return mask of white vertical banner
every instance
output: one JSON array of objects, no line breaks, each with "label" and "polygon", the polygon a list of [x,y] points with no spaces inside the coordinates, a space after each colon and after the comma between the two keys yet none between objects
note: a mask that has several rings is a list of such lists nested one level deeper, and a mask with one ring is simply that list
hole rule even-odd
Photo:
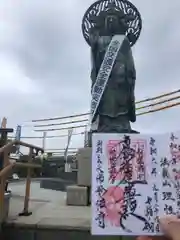
[{"label": "white vertical banner", "polygon": [[69,129],[68,130],[68,139],[66,148],[64,153],[65,165],[65,172],[70,172],[70,167],[67,161],[68,154],[68,150],[72,136],[73,130],[73,128]]},{"label": "white vertical banner", "polygon": [[47,132],[43,132],[43,140],[42,145],[45,152],[46,145],[46,142]]},{"label": "white vertical banner", "polygon": [[1,128],[6,128],[7,122],[7,118],[3,117],[1,124]]},{"label": "white vertical banner", "polygon": [[[20,141],[21,137],[21,133],[22,127],[19,125],[17,125],[15,137],[15,140]],[[20,152],[20,145],[16,145],[16,154],[19,154]]]},{"label": "white vertical banner", "polygon": [[122,46],[124,41],[127,38],[123,35],[114,35],[108,47],[106,52],[102,63],[100,68],[95,82],[92,89],[92,95],[91,108],[90,121],[91,123],[94,122],[91,127],[94,131],[97,128],[98,124],[98,119],[95,119],[94,118],[96,114],[96,112],[98,108],[103,94],[105,90],[107,84],[115,61],[117,57],[119,51]]}]

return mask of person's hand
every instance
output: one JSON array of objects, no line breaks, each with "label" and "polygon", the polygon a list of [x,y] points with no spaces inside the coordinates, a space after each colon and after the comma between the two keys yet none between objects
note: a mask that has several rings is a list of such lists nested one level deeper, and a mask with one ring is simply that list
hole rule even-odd
[{"label": "person's hand", "polygon": [[135,239],[140,240],[166,240],[170,238],[172,240],[180,240],[180,218],[179,220],[177,216],[171,215],[173,216],[168,216],[161,218],[160,219],[160,225],[161,229],[165,235],[166,236],[140,236]]},{"label": "person's hand", "polygon": [[161,218],[160,221],[160,225],[162,230],[165,234],[165,235],[169,237],[173,240],[180,240],[180,219],[179,219],[175,216],[166,216],[168,217]]},{"label": "person's hand", "polygon": [[137,240],[169,240],[165,237],[167,236],[140,236],[135,239]]}]

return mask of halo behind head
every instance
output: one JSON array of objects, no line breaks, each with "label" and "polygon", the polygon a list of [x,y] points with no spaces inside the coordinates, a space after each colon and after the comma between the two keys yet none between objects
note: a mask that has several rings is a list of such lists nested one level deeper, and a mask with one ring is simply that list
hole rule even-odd
[{"label": "halo behind head", "polygon": [[83,18],[82,23],[82,29],[83,35],[87,43],[90,45],[90,39],[89,41],[90,33],[96,28],[103,28],[102,24],[105,17],[111,14],[116,14],[121,22],[122,19],[123,21],[127,26],[127,30],[125,34],[129,40],[131,46],[133,46],[139,38],[142,27],[142,22],[140,14],[135,6],[127,0],[115,0],[117,1],[109,0],[99,0],[91,5],[86,12]]}]

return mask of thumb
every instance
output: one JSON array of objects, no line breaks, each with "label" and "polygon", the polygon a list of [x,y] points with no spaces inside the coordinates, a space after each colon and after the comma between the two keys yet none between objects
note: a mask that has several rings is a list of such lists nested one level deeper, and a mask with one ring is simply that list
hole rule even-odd
[{"label": "thumb", "polygon": [[169,236],[173,238],[173,240],[177,240],[177,236],[179,239],[180,233],[180,219],[179,219],[175,216],[168,216],[164,218],[161,218],[160,221],[160,225],[164,233]]}]

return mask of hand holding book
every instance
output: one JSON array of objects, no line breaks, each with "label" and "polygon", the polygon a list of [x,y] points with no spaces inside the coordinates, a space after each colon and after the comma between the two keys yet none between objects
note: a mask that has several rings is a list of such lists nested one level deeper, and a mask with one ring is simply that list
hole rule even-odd
[{"label": "hand holding book", "polygon": [[173,240],[180,240],[180,219],[174,215],[170,216],[164,217],[160,219],[160,225],[161,229],[165,235],[163,236],[141,236],[137,237],[137,240],[164,240],[168,239]]}]

